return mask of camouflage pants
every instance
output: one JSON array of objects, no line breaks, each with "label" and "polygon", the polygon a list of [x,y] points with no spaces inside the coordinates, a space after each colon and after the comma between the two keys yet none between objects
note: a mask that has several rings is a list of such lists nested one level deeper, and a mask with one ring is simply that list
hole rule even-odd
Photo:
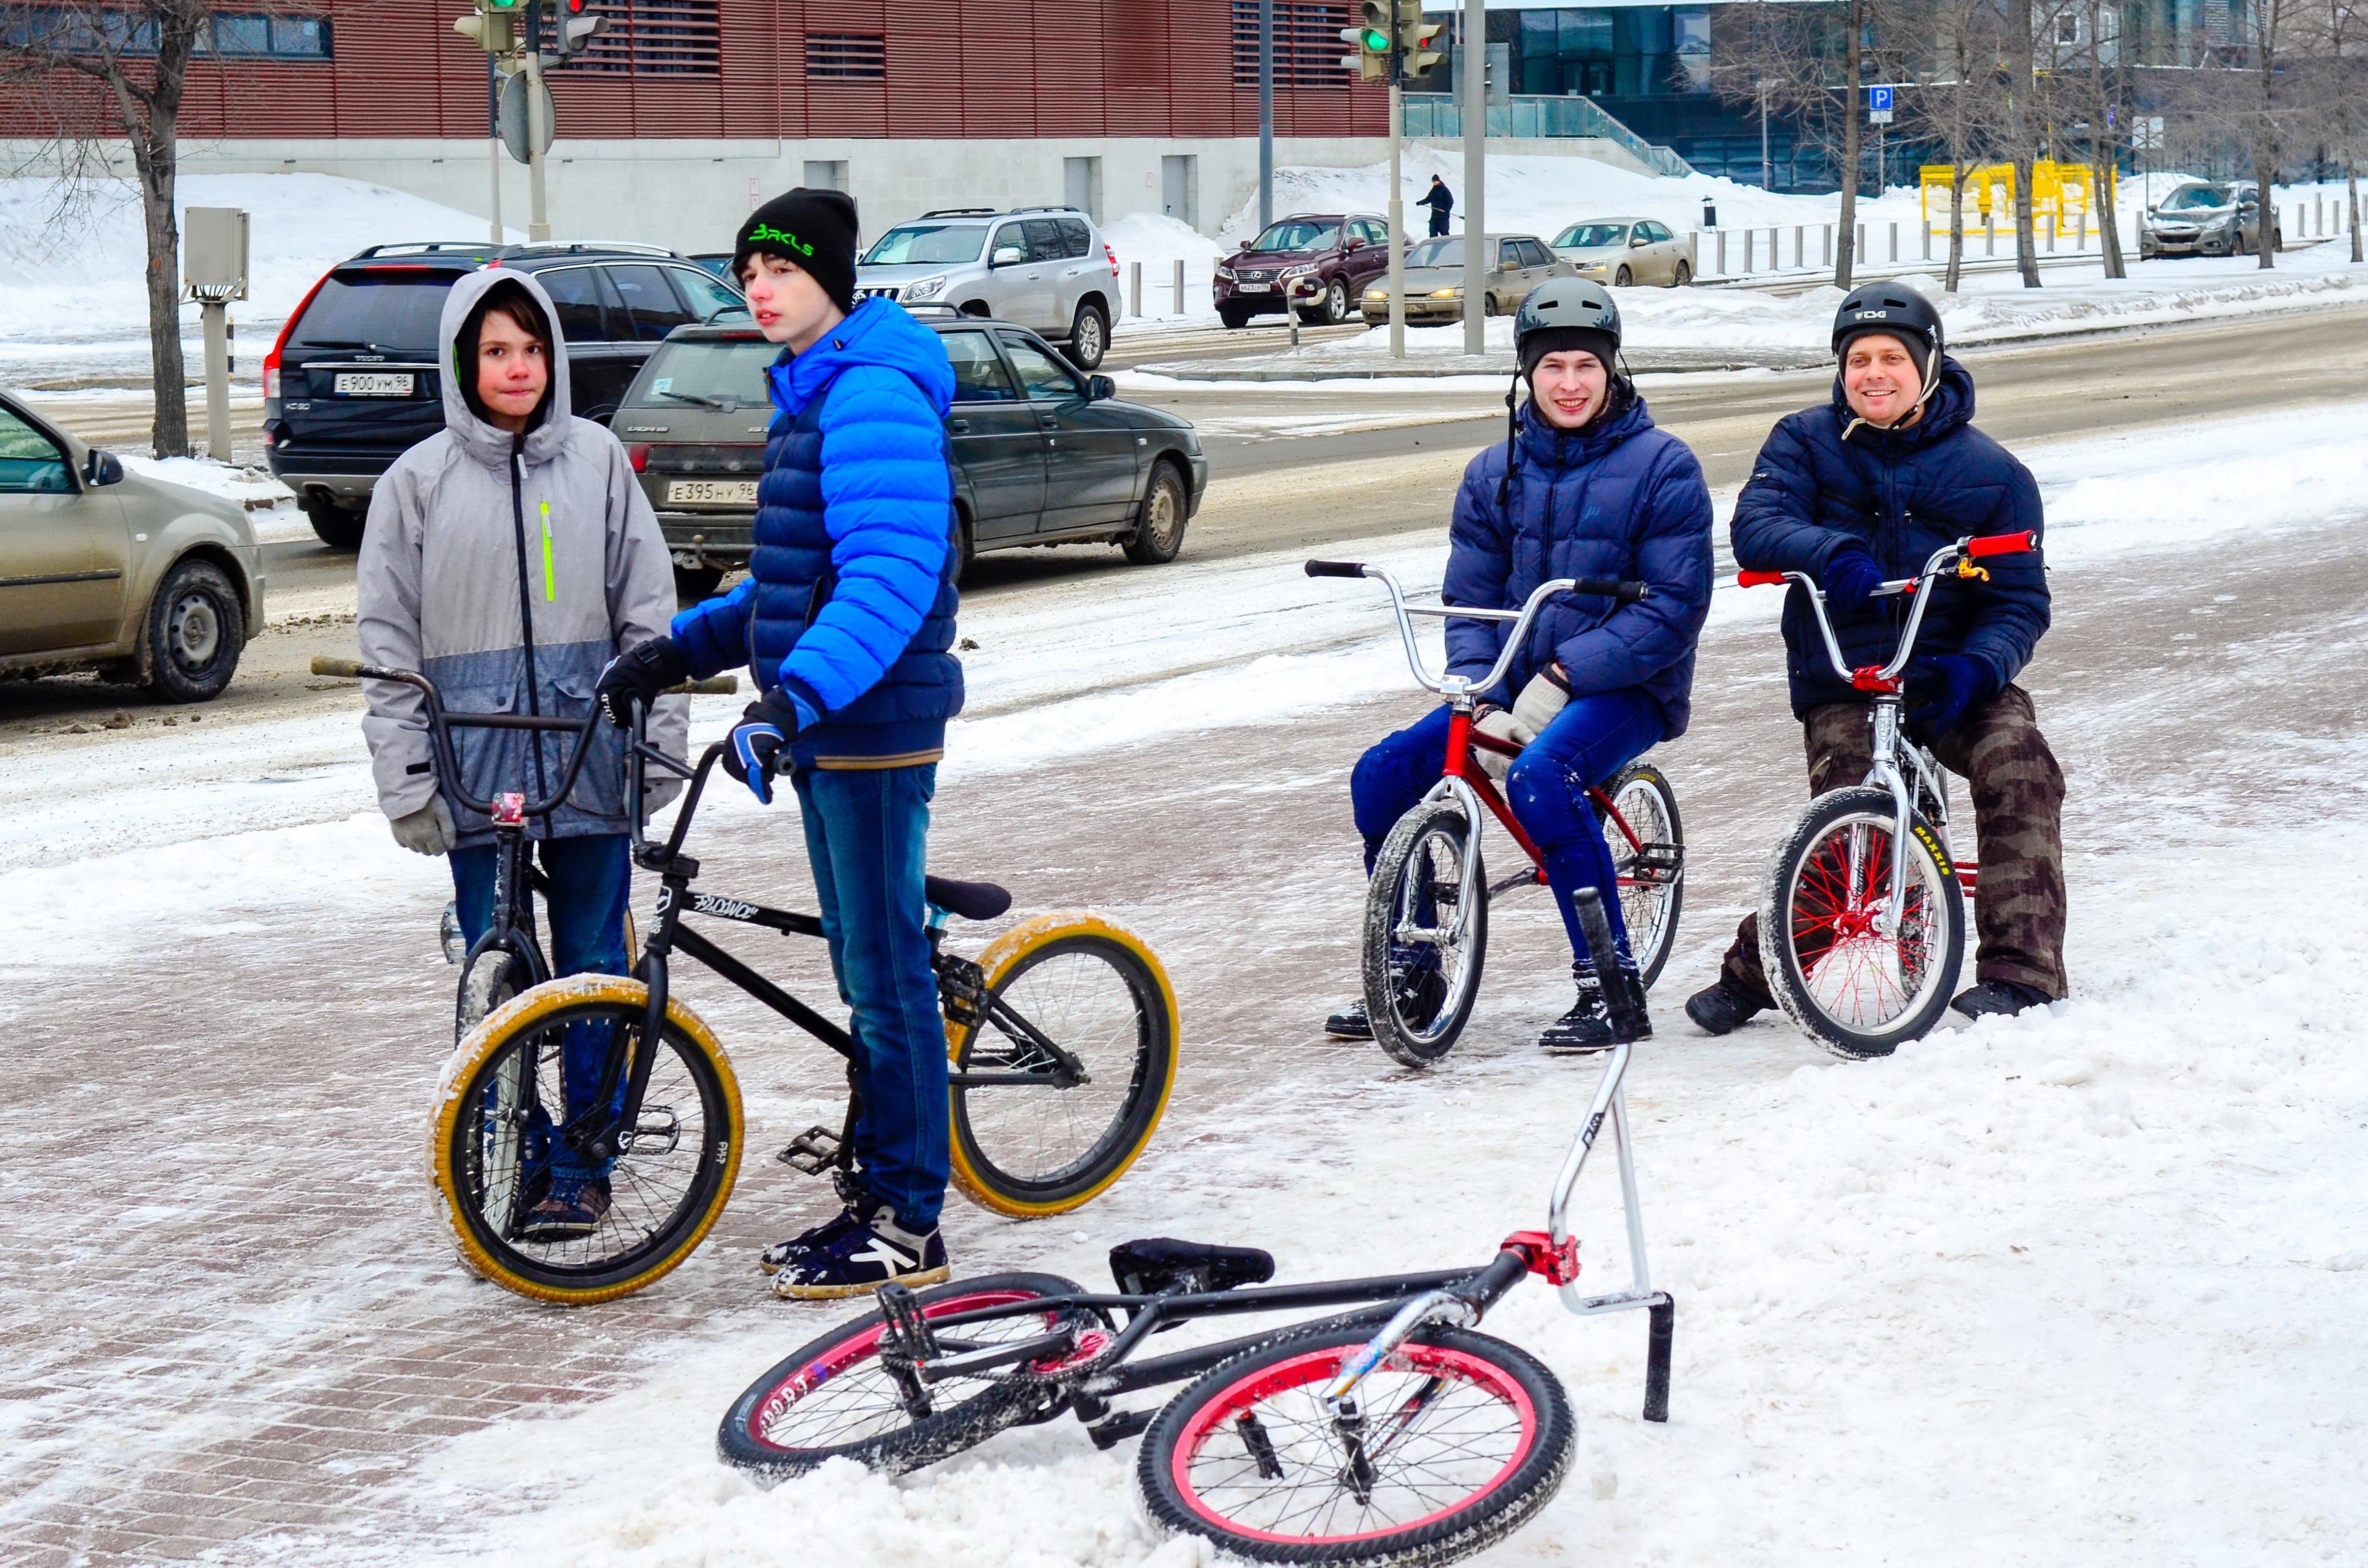
[{"label": "camouflage pants", "polygon": [[[2065,783],[2057,763],[2037,725],[2032,699],[2010,684],[1997,699],[1973,710],[1932,748],[1943,767],[1969,780],[1978,839],[1978,893],[1974,902],[1977,980],[2016,981],[2058,999],[2067,994],[2062,949],[2067,913],[2059,824]],[[1811,796],[1860,782],[1871,765],[1871,709],[1847,702],[1813,708],[1803,728]],[[1747,915],[1723,963],[1724,971],[1766,1006],[1773,1006],[1761,966],[1757,914]]]}]

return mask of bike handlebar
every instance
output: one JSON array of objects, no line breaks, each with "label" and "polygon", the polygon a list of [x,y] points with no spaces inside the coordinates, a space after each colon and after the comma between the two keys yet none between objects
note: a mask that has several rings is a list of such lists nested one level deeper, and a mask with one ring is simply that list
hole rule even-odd
[{"label": "bike handlebar", "polygon": [[1886,665],[1854,671],[1847,665],[1825,608],[1826,594],[1809,573],[1795,571],[1738,571],[1736,581],[1740,587],[1796,583],[1804,589],[1817,620],[1830,662],[1840,677],[1864,689],[1896,689],[1890,684],[1907,665],[1925,611],[1933,595],[1918,591],[1953,565],[1965,576],[1987,576],[1969,564],[1974,558],[2033,551],[2038,549],[2038,535],[2029,530],[1991,536],[1969,536],[1936,550],[1915,577],[1880,584],[1873,596],[1910,596],[1915,601],[1895,656]]},{"label": "bike handlebar", "polygon": [[1970,538],[1962,542],[1964,552],[1968,557],[1981,557],[1997,554],[2027,552],[2037,549],[2037,535],[2031,530],[2014,533]]},{"label": "bike handlebar", "polygon": [[1305,574],[1310,577],[1361,577],[1367,573],[1363,563],[1316,560],[1309,560],[1304,566]]},{"label": "bike handlebar", "polygon": [[[1624,604],[1652,597],[1652,586],[1645,582],[1605,579],[1555,579],[1540,584],[1518,611],[1439,605],[1407,606],[1401,585],[1386,568],[1360,562],[1309,561],[1304,568],[1309,576],[1370,577],[1382,583],[1389,593],[1409,665],[1419,685],[1452,699],[1492,689],[1504,679],[1514,657],[1524,645],[1532,621],[1548,599],[1565,594],[1611,597]],[[1513,623],[1486,677],[1474,681],[1446,675],[1435,679],[1424,668],[1412,627],[1412,617],[1417,614],[1450,619],[1509,620]]]}]

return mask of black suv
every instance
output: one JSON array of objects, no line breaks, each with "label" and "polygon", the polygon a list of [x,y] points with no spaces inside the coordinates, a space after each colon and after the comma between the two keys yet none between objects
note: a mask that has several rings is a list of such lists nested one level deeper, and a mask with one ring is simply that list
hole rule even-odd
[{"label": "black suv", "polygon": [[358,547],[374,483],[403,451],[443,427],[438,330],[447,290],[465,273],[491,264],[533,274],[553,301],[566,346],[575,414],[606,422],[643,364],[671,330],[746,310],[741,295],[713,275],[674,252],[649,246],[592,242],[499,246],[446,242],[374,245],[332,269],[302,301],[264,363],[265,433],[271,471],[294,491],[322,540],[339,549]]},{"label": "black suv", "polygon": [[[1207,484],[1207,461],[1190,423],[1158,410],[1117,400],[1109,377],[1080,375],[1035,332],[1006,323],[923,305],[913,310],[940,334],[956,376],[953,403],[947,419],[964,565],[977,552],[1025,546],[1093,542],[1117,543],[1138,563],[1172,561]],[[781,352],[750,326],[710,325],[676,330],[643,369],[612,423],[660,519],[685,597],[703,597],[731,570],[745,566],[751,550],[755,499],[773,411],[764,372]]]}]

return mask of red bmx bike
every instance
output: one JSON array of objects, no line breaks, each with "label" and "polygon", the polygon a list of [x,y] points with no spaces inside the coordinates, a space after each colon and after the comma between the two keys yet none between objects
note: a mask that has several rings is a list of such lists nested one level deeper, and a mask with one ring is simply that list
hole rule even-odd
[{"label": "red bmx bike", "polygon": [[[1515,817],[1476,754],[1486,751],[1510,756],[1520,749],[1473,728],[1477,697],[1501,683],[1543,606],[1561,595],[1607,597],[1625,605],[1650,596],[1646,583],[1593,579],[1555,579],[1540,585],[1519,611],[1407,603],[1399,582],[1383,567],[1313,560],[1304,566],[1309,576],[1371,577],[1387,588],[1414,677],[1446,700],[1452,714],[1439,783],[1395,825],[1377,856],[1368,891],[1361,957],[1362,988],[1374,1039],[1397,1061],[1416,1069],[1435,1063],[1452,1048],[1471,1014],[1486,954],[1489,902],[1499,893],[1547,881],[1542,854]],[[1611,849],[1631,952],[1645,988],[1654,983],[1672,949],[1682,903],[1684,866],[1682,829],[1673,789],[1659,769],[1640,760],[1587,791]],[[1493,668],[1478,681],[1428,672],[1416,642],[1413,616],[1510,621],[1511,628]],[[1483,866],[1479,830],[1485,817],[1493,817],[1512,838],[1527,863],[1492,886]]]}]

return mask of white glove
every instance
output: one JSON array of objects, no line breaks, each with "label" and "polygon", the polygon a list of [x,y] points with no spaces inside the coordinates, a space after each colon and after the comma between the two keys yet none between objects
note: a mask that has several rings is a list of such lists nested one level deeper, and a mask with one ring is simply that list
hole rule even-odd
[{"label": "white glove", "polygon": [[[1474,721],[1473,728],[1477,732],[1518,746],[1525,746],[1533,736],[1521,732],[1512,712],[1500,709],[1492,709]],[[1488,776],[1501,783],[1507,777],[1513,757],[1483,747],[1474,746],[1471,752]]]},{"label": "white glove", "polygon": [[440,856],[449,853],[458,841],[454,824],[442,798],[438,795],[431,798],[427,806],[390,822],[391,831],[400,846],[424,856]]},{"label": "white glove", "polygon": [[1547,671],[1542,670],[1525,686],[1509,710],[1525,745],[1542,733],[1569,702],[1570,693],[1566,687],[1554,679]]}]

